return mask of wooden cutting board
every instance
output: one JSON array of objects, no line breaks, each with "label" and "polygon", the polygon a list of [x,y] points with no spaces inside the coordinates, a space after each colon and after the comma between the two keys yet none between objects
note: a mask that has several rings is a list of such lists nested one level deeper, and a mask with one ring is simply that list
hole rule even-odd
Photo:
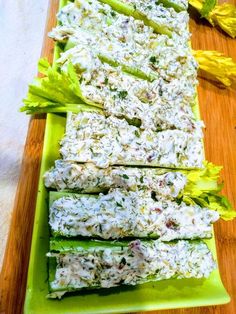
[{"label": "wooden cutting board", "polygon": [[[7,246],[2,271],[0,275],[0,313],[14,314],[22,313],[23,309],[30,249],[33,224],[39,172],[41,159],[45,124],[45,116],[37,115],[30,120],[16,196]],[[198,90],[201,114],[206,126],[205,133],[205,148],[207,160],[219,165],[223,165],[222,178],[224,182],[224,191],[236,209],[236,90],[222,89],[204,79],[200,79]],[[151,313],[166,314],[232,314],[236,312],[236,220],[229,222],[221,221],[215,224],[215,229],[220,271],[224,284],[232,299],[230,304],[219,306],[161,311],[156,311]],[[208,23],[199,19],[197,14],[192,10],[191,15],[190,29],[192,33],[192,43],[193,49],[217,50],[222,52],[236,60],[236,40],[230,38],[222,32],[212,28]],[[58,0],[50,0],[44,41],[41,55],[52,60],[53,48],[53,42],[47,36],[48,31],[55,25],[56,21],[55,17],[58,6]],[[235,0],[229,2],[236,4]]]}]

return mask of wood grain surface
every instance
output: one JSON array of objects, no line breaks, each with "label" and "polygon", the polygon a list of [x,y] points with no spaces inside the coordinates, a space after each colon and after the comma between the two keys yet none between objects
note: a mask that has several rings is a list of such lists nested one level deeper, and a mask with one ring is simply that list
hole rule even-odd
[{"label": "wood grain surface", "polygon": [[[0,313],[14,314],[22,313],[25,293],[29,257],[38,181],[44,135],[45,121],[45,116],[36,116],[30,120],[28,135],[26,141],[20,177],[16,195],[10,231],[2,271],[0,277]],[[205,135],[205,148],[207,160],[219,165],[223,165],[222,178],[224,182],[224,191],[236,209],[236,89],[223,89],[201,77],[198,91],[201,114],[206,126]],[[149,312],[149,313],[168,314],[236,314],[236,220],[229,222],[221,221],[215,224],[216,239],[220,272],[225,286],[231,297],[232,301],[228,305],[197,308]],[[206,22],[199,20],[199,15],[191,9],[191,16],[190,29],[192,33],[192,43],[193,49],[217,50],[222,52],[236,60],[236,40],[230,38],[222,32],[213,28]],[[41,55],[52,59],[53,47],[52,41],[47,37],[47,33],[55,23],[55,16],[58,5],[58,0],[50,0],[47,23],[45,31],[45,38]],[[236,5],[236,0],[228,1]]]},{"label": "wood grain surface", "polygon": [[[13,314],[22,313],[24,301],[30,250],[36,199],[37,193],[39,172],[40,168],[43,144],[45,125],[45,115],[37,115],[30,119],[21,168],[18,186],[16,194],[8,240],[5,253],[2,270],[0,276],[0,313]],[[53,50],[54,45],[52,40],[47,37],[47,34],[56,23],[56,14],[58,7],[58,0],[49,0],[48,14],[42,51],[41,55],[46,57],[52,60]]]}]

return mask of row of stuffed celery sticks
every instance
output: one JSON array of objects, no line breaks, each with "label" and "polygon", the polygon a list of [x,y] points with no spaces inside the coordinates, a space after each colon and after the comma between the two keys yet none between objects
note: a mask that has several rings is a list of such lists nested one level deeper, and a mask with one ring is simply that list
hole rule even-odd
[{"label": "row of stuffed celery sticks", "polygon": [[[79,149],[78,142],[82,145],[89,139],[88,145],[94,144],[93,151],[94,157],[99,158],[94,142],[91,142],[89,136],[95,139],[97,144],[103,139],[102,132],[109,132],[100,117],[96,126],[94,119],[94,112],[82,112],[75,114],[68,114],[66,133],[61,143],[62,160],[57,160],[54,167],[47,172],[44,177],[46,186],[51,189],[57,189],[59,192],[50,192],[49,221],[53,238],[48,256],[50,261],[50,279],[49,283],[50,297],[61,297],[67,292],[83,289],[116,287],[123,284],[132,285],[171,278],[197,278],[208,277],[216,265],[212,255],[205,242],[199,239],[212,237],[212,223],[218,220],[220,216],[225,219],[233,219],[235,213],[226,198],[220,195],[221,185],[217,183],[221,167],[217,167],[209,163],[205,163],[203,169],[187,170],[181,170],[147,167],[149,163],[142,163],[142,167],[138,167],[140,162],[133,160],[133,166],[113,165],[98,167],[89,159],[80,158],[89,158],[87,150],[83,156],[83,145]],[[92,125],[95,132],[80,133],[79,126],[83,131]],[[76,155],[67,155],[68,145],[71,149],[75,148]],[[111,137],[110,146],[117,141],[117,137]],[[121,139],[127,138],[127,132],[121,134]],[[68,137],[68,133],[76,136],[74,138]],[[80,241],[81,236],[84,240]]]},{"label": "row of stuffed celery sticks", "polygon": [[212,237],[212,224],[220,218],[227,220],[235,218],[235,212],[225,197],[220,195],[221,185],[217,183],[221,168],[209,163],[201,170],[176,170],[153,168],[143,168],[114,166],[104,169],[98,168],[91,164],[80,164],[68,161],[58,160],[55,166],[44,175],[45,186],[59,190],[50,192],[49,213],[49,222],[53,238],[50,240],[49,267],[49,297],[60,297],[68,292],[82,289],[107,288],[122,285],[132,285],[172,278],[199,278],[208,277],[216,266],[214,259],[205,242],[200,239]]},{"label": "row of stuffed celery sticks", "polygon": [[[39,61],[39,71],[46,76],[37,79],[30,87],[23,111],[32,114],[46,112],[74,112],[68,114],[66,132],[61,142],[61,160],[56,161],[55,166],[45,174],[45,186],[56,191],[50,191],[49,220],[52,236],[49,254],[49,297],[60,297],[67,292],[83,289],[116,287],[123,284],[132,285],[172,278],[197,278],[208,277],[216,265],[211,253],[203,239],[212,237],[212,224],[220,218],[231,219],[235,217],[235,213],[226,198],[220,194],[221,186],[218,182],[220,168],[203,161],[202,126],[196,113],[196,63],[188,44],[189,39],[187,5],[184,1],[157,1],[77,0],[64,7],[58,14],[59,25],[49,34],[64,47],[64,52],[52,68],[46,60]],[[120,35],[122,29],[128,30]]]}]

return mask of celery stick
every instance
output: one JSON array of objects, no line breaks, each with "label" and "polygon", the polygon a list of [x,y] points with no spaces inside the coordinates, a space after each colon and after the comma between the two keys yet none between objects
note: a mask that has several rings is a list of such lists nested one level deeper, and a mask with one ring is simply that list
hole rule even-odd
[{"label": "celery stick", "polygon": [[50,245],[51,252],[46,255],[49,257],[49,298],[60,298],[67,292],[87,289],[108,288],[123,285],[132,285],[143,284],[149,282],[173,278],[179,279],[184,278],[203,278],[209,276],[216,266],[213,257],[206,244],[200,241],[195,242],[183,241],[179,241],[176,243],[164,243],[157,240],[143,241],[137,240],[129,242],[82,241],[71,240],[69,241],[52,239]]},{"label": "celery stick", "polygon": [[132,16],[136,19],[141,20],[143,21],[145,25],[152,27],[155,31],[156,32],[160,34],[164,34],[170,37],[171,37],[172,33],[172,31],[166,26],[157,24],[157,23],[152,20],[151,20],[143,13],[135,9],[135,7],[118,0],[98,0],[101,2],[109,5],[116,11],[123,14],[128,16]]}]

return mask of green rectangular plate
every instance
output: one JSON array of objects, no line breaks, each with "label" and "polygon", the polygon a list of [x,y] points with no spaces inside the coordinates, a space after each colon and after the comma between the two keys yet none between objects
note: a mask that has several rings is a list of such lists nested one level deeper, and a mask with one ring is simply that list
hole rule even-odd
[{"label": "green rectangular plate", "polygon": [[[228,303],[230,299],[222,283],[218,269],[214,271],[208,279],[195,279],[167,280],[131,287],[123,286],[115,288],[96,290],[67,295],[61,300],[57,300],[47,299],[48,289],[48,280],[47,261],[46,254],[49,249],[49,238],[48,209],[49,195],[43,183],[43,175],[48,169],[54,165],[54,161],[59,158],[59,143],[65,131],[66,118],[65,115],[53,114],[48,114],[47,118],[43,151],[34,224],[30,258],[28,273],[26,295],[24,309],[24,313],[28,314],[45,313],[49,314],[96,313],[119,313],[154,310],[204,306],[223,304]],[[206,241],[216,260],[217,259],[216,252],[215,241],[213,237],[212,239]],[[198,102],[196,98],[195,114],[199,118],[199,111]],[[60,0],[60,7],[64,6],[68,0]],[[55,58],[59,54],[58,48],[55,53]]]}]

